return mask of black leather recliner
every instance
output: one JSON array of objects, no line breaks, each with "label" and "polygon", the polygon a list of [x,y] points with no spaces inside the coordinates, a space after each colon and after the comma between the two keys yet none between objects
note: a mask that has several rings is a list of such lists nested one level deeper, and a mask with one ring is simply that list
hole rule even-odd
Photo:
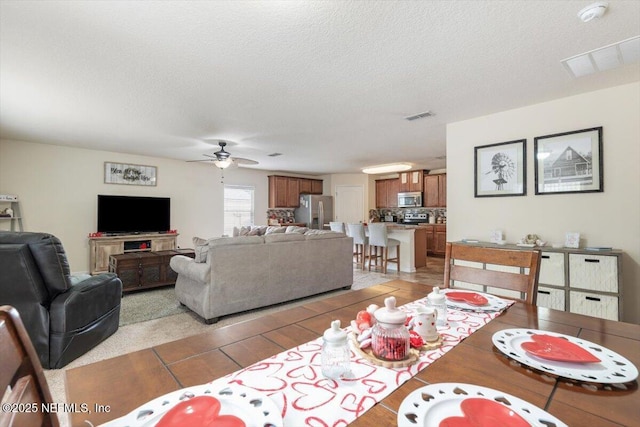
[{"label": "black leather recliner", "polygon": [[12,305],[18,310],[44,368],[49,369],[61,368],[88,351],[118,330],[119,323],[122,283],[115,274],[108,273],[89,277],[75,284],[61,241],[55,236],[45,233],[15,232],[0,231],[0,305]]}]

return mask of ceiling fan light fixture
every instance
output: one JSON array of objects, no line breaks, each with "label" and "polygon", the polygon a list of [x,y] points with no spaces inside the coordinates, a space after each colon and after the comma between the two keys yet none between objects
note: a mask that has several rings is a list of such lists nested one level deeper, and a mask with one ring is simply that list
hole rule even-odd
[{"label": "ceiling fan light fixture", "polygon": [[221,169],[224,169],[232,165],[232,160],[227,157],[228,158],[223,159],[219,159],[214,161],[213,162],[214,165]]},{"label": "ceiling fan light fixture", "polygon": [[368,174],[378,174],[398,172],[405,171],[411,169],[413,165],[406,163],[394,163],[390,164],[380,165],[363,168],[361,172]]}]

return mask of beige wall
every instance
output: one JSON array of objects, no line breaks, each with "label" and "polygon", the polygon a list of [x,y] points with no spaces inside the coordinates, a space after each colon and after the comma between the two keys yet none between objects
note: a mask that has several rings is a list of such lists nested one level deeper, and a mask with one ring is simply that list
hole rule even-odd
[{"label": "beige wall", "polygon": [[[80,272],[89,270],[89,259],[88,234],[97,230],[97,194],[105,194],[171,197],[171,227],[179,231],[178,244],[182,247],[192,247],[191,240],[195,235],[206,238],[221,235],[223,231],[223,188],[220,170],[207,163],[189,163],[181,161],[50,145],[2,140],[0,144],[0,194],[17,194],[20,199],[25,231],[44,231],[54,234],[61,239],[66,250],[72,271]],[[103,166],[105,161],[158,166],[158,184],[154,187],[105,184]],[[268,205],[268,172],[240,168],[225,171],[225,184],[251,185],[255,186],[255,224],[266,224],[266,212]]]},{"label": "beige wall", "polygon": [[[447,207],[448,217],[447,240],[453,241],[465,238],[488,240],[490,230],[502,229],[508,242],[515,242],[525,234],[536,233],[548,242],[564,243],[565,231],[581,232],[581,246],[611,246],[623,250],[624,321],[640,323],[640,110],[640,83],[634,83],[521,108],[447,125]],[[533,148],[534,137],[599,126],[603,126],[604,193],[535,195]],[[527,195],[523,197],[474,198],[474,147],[527,138]]]}]

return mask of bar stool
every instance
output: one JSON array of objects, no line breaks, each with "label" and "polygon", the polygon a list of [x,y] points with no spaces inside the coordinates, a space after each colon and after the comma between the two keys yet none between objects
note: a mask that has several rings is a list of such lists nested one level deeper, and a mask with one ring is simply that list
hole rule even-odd
[{"label": "bar stool", "polygon": [[342,222],[330,222],[330,229],[333,231],[339,232],[346,233],[345,226],[346,225]]},{"label": "bar stool", "polygon": [[369,243],[369,238],[365,235],[364,225],[361,223],[348,223],[347,226],[347,235],[353,238],[354,246],[355,250],[354,255],[356,259],[356,264],[364,270],[364,266],[365,262],[367,247]]},{"label": "bar stool", "polygon": [[[375,261],[376,269],[378,266],[378,258],[381,258],[381,263],[382,273],[386,274],[388,262],[396,263],[398,274],[400,270],[400,241],[395,239],[389,239],[388,237],[386,224],[382,223],[371,223],[368,225],[369,235],[369,272],[371,269],[371,264]],[[396,247],[396,258],[389,258],[389,247]],[[371,254],[373,250],[376,254]],[[378,254],[378,250],[380,250],[380,254]]]}]

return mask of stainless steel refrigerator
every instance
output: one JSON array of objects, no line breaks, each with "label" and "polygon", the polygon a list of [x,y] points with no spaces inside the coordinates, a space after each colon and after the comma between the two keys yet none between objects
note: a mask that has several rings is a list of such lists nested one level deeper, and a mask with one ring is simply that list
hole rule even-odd
[{"label": "stainless steel refrigerator", "polygon": [[295,221],[299,223],[305,223],[308,228],[317,229],[323,229],[323,225],[333,221],[333,196],[328,196],[304,194],[300,196],[300,206],[295,209]]}]

